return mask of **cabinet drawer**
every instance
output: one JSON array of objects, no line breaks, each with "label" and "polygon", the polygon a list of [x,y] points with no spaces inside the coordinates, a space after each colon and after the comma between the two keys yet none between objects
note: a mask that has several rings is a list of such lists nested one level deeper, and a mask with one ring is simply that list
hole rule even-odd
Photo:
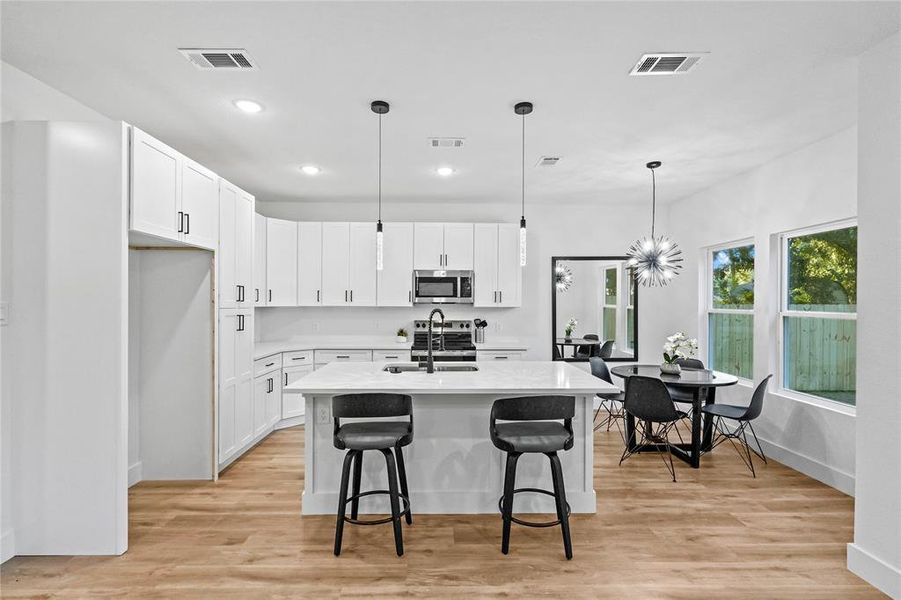
[{"label": "cabinet drawer", "polygon": [[481,361],[502,360],[511,360],[515,361],[522,360],[522,352],[497,352],[479,351],[477,354],[477,360]]},{"label": "cabinet drawer", "polygon": [[372,351],[368,350],[315,350],[315,361],[316,365],[325,364],[332,362],[363,362],[372,360]]},{"label": "cabinet drawer", "polygon": [[281,369],[282,363],[282,354],[277,354],[259,359],[254,361],[254,376],[257,377],[275,370]]},{"label": "cabinet drawer", "polygon": [[411,353],[409,349],[405,347],[405,348],[394,351],[380,350],[374,350],[372,361],[411,361]]},{"label": "cabinet drawer", "polygon": [[314,363],[313,356],[313,351],[308,350],[306,351],[300,351],[284,352],[282,355],[282,363],[285,368],[296,366],[311,365]]}]

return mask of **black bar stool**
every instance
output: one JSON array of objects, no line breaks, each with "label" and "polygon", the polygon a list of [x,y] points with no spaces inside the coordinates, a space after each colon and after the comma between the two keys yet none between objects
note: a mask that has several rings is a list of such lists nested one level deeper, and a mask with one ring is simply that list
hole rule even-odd
[{"label": "black bar stool", "polygon": [[[557,452],[571,449],[574,443],[572,424],[575,407],[575,398],[570,396],[535,396],[501,399],[494,402],[491,412],[490,435],[492,441],[497,448],[507,453],[503,495],[498,502],[503,519],[502,553],[508,554],[511,522],[532,527],[542,527],[561,526],[566,558],[572,559],[572,549],[569,524],[570,507],[566,500],[564,480],[561,465]],[[515,489],[516,464],[523,453],[543,453],[549,458],[554,492],[533,488]],[[514,495],[521,492],[533,492],[555,497],[557,520],[539,523],[521,520],[513,516],[513,503]],[[514,422],[497,424],[497,420]]]},{"label": "black bar stool", "polygon": [[[401,516],[405,517],[407,524],[413,524],[402,449],[413,441],[412,399],[409,395],[374,393],[369,394],[348,394],[333,397],[332,406],[334,421],[334,446],[340,450],[348,450],[344,459],[338,504],[334,552],[336,556],[340,555],[344,523],[371,525],[393,522],[396,552],[399,557],[403,555]],[[363,453],[367,450],[378,450],[385,456],[389,490],[373,490],[360,493]],[[359,498],[376,494],[386,494],[390,497],[391,517],[371,520],[358,520]],[[377,421],[359,421],[341,424],[340,418],[385,418],[408,416],[408,421],[385,420]],[[347,496],[351,466],[353,466],[353,491],[351,497]],[[351,517],[346,517],[346,506],[351,502]],[[404,505],[404,510],[399,509],[400,500]],[[400,480],[400,494],[398,490],[398,473]]]}]

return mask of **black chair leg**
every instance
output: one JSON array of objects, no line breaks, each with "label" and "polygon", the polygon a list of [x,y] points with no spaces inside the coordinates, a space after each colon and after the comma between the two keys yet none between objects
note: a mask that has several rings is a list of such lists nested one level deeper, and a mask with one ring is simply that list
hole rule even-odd
[{"label": "black chair leg", "polygon": [[741,439],[743,443],[747,457],[747,461],[753,477],[756,478],[756,473],[755,469],[753,465],[752,451],[747,439],[744,424],[740,428]]},{"label": "black chair leg", "polygon": [[509,550],[509,544],[515,484],[516,466],[520,454],[516,453],[507,453],[506,468],[504,483],[503,514],[502,547],[501,549],[503,554],[508,554]]},{"label": "black chair leg", "polygon": [[[410,503],[410,497],[407,482],[403,452],[401,447],[395,447],[394,452],[395,455],[400,482],[400,488],[401,492],[407,499],[408,503]],[[408,525],[412,525],[412,510],[408,508],[405,518]]]},{"label": "black chair leg", "polygon": [[404,552],[403,546],[402,531],[399,502],[396,464],[391,450],[383,449],[382,452],[386,460],[393,528],[397,555],[402,556]]},{"label": "black chair leg", "polygon": [[334,548],[334,555],[339,556],[341,551],[347,495],[348,483],[351,464],[357,451],[348,451],[344,458],[338,502],[336,528]]},{"label": "black chair leg", "polygon": [[571,540],[565,489],[561,464],[558,456],[556,452],[546,454],[550,461],[555,500],[558,519],[560,521],[564,545],[565,555],[568,560],[572,559],[573,554]]},{"label": "black chair leg", "polygon": [[351,519],[358,519],[359,499],[356,497],[360,494],[363,452],[357,452],[354,460],[353,469],[352,496],[354,498],[351,502]]},{"label": "black chair leg", "polygon": [[759,452],[758,456],[763,460],[764,464],[768,464],[767,459],[762,449],[761,445],[754,429],[750,421],[748,421],[747,424],[751,431],[754,440]]}]

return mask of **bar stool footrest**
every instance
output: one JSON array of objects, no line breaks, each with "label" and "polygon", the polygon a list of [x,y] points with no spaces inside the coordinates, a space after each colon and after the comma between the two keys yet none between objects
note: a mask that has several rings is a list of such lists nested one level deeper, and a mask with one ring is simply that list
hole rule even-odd
[{"label": "bar stool footrest", "polygon": [[[392,522],[394,519],[393,515],[386,518],[367,520],[354,519],[345,515],[343,517],[345,522],[357,525],[378,525]],[[345,502],[345,506],[349,503],[365,496],[380,494],[390,495],[390,490],[371,490],[348,497]],[[398,521],[407,515],[410,511],[410,503],[408,498],[402,494],[398,494],[398,498],[403,502],[403,510],[398,513]]]},{"label": "bar stool footrest", "polygon": [[[511,514],[509,519],[513,522],[524,526],[540,528],[556,526],[561,524],[560,520],[541,522],[526,521],[516,517]],[[520,488],[513,491],[514,495],[521,492],[527,492],[538,493],[554,497],[556,496],[553,492],[546,490],[534,488]],[[501,496],[498,504],[499,511],[502,516],[506,516],[503,509],[504,496]],[[566,512],[567,516],[571,515],[571,508],[568,502],[566,502]]]}]

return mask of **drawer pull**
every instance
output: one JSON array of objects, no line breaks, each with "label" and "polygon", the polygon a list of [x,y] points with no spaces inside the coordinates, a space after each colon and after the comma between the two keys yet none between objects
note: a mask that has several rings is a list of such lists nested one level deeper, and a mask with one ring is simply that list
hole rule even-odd
[{"label": "drawer pull", "polygon": [[387,355],[383,358],[390,359],[397,359],[400,357],[396,355]]},{"label": "drawer pull", "polygon": [[265,367],[269,367],[274,365],[276,363],[272,362],[271,363],[267,363],[265,366]]},{"label": "drawer pull", "polygon": [[305,360],[305,357],[292,357],[292,361]]},{"label": "drawer pull", "polygon": [[348,359],[351,357],[348,355],[337,355],[336,358],[339,359]]},{"label": "drawer pull", "polygon": [[499,360],[505,360],[509,358],[508,356],[495,356],[494,359]]}]

